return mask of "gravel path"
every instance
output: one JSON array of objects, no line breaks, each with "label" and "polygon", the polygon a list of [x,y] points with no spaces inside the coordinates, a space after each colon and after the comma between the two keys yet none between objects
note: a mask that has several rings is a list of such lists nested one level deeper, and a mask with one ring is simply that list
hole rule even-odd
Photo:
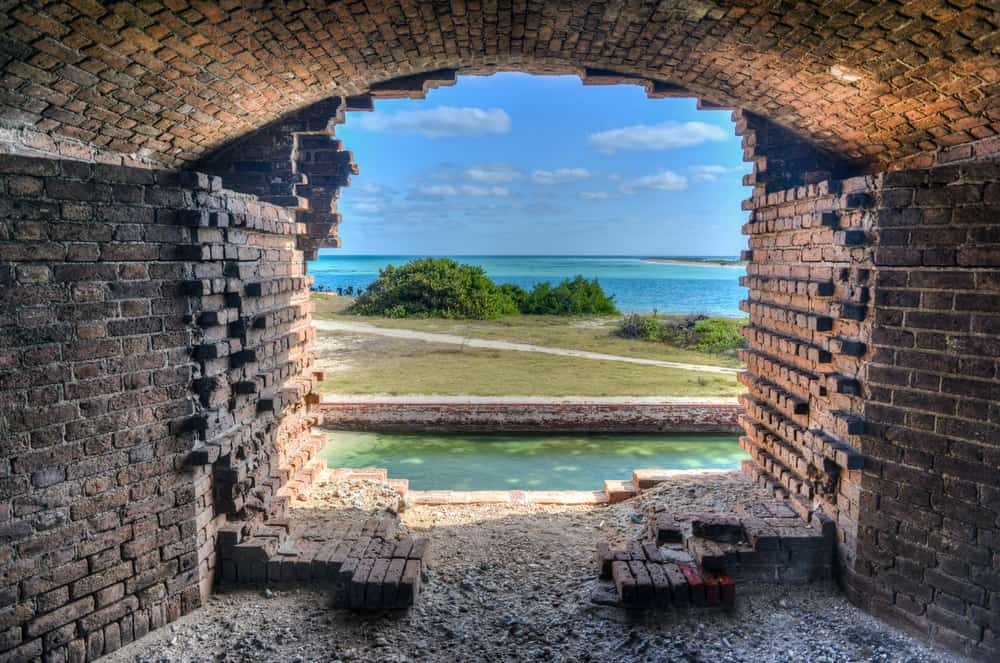
[{"label": "gravel path", "polygon": [[688,370],[700,372],[731,375],[739,373],[739,369],[697,364],[692,364],[616,355],[503,341],[471,338],[457,335],[378,327],[370,324],[314,319],[312,324],[321,331],[346,331],[365,334],[372,334],[404,339],[490,349],[541,353],[604,361],[614,361],[636,364]]},{"label": "gravel path", "polygon": [[[410,508],[403,513],[408,531],[431,537],[433,555],[419,604],[406,614],[357,615],[328,609],[328,594],[318,590],[242,590],[217,594],[206,607],[107,658],[112,662],[262,661],[267,662],[342,661],[402,662],[407,661],[574,661],[795,662],[890,661],[901,663],[957,661],[879,622],[853,606],[830,584],[785,587],[740,585],[735,611],[694,610],[644,615],[596,604],[589,600],[595,574],[592,551],[601,536],[616,542],[636,536],[653,510],[731,510],[737,503],[761,497],[739,473],[678,478],[632,500],[608,507],[476,506]],[[396,501],[390,492],[370,483],[354,482],[342,487],[324,486],[292,509],[293,526],[321,527]]]}]

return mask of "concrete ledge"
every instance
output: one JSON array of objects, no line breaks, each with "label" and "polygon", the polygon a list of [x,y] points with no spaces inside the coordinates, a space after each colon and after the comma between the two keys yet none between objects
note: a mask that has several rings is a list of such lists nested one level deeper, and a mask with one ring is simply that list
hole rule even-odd
[{"label": "concrete ledge", "polygon": [[318,405],[324,419],[323,426],[330,429],[405,432],[541,432],[677,433],[691,432],[738,433],[742,430],[737,422],[744,409],[732,399],[653,401],[649,399],[527,400],[470,398],[464,401],[453,399],[430,399],[418,401],[404,397],[379,400],[352,400],[324,401]]},{"label": "concrete ledge", "polygon": [[609,500],[603,491],[590,491],[568,490],[555,491],[537,490],[492,490],[470,491],[436,490],[410,490],[407,496],[413,504],[430,505],[469,505],[492,504],[538,504],[561,505],[588,505],[607,504]]}]

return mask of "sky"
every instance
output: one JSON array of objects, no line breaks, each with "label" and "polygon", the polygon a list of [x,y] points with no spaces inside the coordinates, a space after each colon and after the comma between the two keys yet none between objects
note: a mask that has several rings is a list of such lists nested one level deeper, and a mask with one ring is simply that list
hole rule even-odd
[{"label": "sky", "polygon": [[342,248],[323,253],[409,255],[626,255],[657,256],[736,255],[746,245],[739,228],[746,221],[739,202],[750,194],[740,181],[751,166],[742,162],[742,150],[728,111],[698,111],[694,99],[648,99],[639,85],[583,86],[578,77],[503,73],[490,76],[462,76],[455,86],[433,89],[424,100],[376,100],[374,112],[351,112],[335,133],[353,153],[360,172],[340,194]]}]

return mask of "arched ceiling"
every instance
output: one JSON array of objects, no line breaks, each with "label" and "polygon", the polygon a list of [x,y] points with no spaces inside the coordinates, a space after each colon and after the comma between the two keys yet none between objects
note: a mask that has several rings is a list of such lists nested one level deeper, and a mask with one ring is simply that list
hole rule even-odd
[{"label": "arched ceiling", "polygon": [[443,68],[581,72],[586,67],[632,74],[683,87],[707,101],[750,109],[839,154],[860,162],[887,165],[914,154],[1000,134],[1000,6],[995,1],[835,2],[582,1],[494,0],[217,1],[185,0],[103,3],[87,0],[59,2],[11,2],[2,20],[0,124],[11,131],[25,127],[176,165],[190,161],[289,112],[330,96],[359,94],[380,81]]}]

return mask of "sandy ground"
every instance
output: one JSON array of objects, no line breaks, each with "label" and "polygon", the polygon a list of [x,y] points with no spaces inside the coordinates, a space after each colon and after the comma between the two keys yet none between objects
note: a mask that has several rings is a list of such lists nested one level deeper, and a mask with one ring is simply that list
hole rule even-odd
[{"label": "sandy ground", "polygon": [[[108,661],[381,661],[700,661],[715,663],[733,661],[855,661],[940,662],[957,660],[909,638],[850,605],[831,584],[784,587],[740,585],[735,611],[709,610],[642,614],[592,603],[594,545],[602,537],[618,542],[638,535],[653,510],[728,510],[743,501],[761,497],[740,474],[730,473],[683,477],[621,504],[605,507],[548,507],[524,505],[412,507],[402,512],[406,530],[432,538],[432,555],[419,604],[405,613],[354,614],[330,609],[328,593],[316,589],[227,591],[219,593],[204,608],[108,657]],[[323,528],[399,501],[390,491],[371,483],[355,482],[338,486],[319,486],[308,501],[296,503],[292,516],[295,527]]]},{"label": "sandy ground", "polygon": [[740,369],[698,364],[691,364],[576,350],[494,340],[471,338],[458,335],[379,327],[364,323],[314,319],[312,324],[320,331],[342,331],[377,335],[410,340],[458,345],[498,350],[532,352],[603,361],[613,361],[652,366],[689,370],[699,372],[732,375],[738,373]]}]

